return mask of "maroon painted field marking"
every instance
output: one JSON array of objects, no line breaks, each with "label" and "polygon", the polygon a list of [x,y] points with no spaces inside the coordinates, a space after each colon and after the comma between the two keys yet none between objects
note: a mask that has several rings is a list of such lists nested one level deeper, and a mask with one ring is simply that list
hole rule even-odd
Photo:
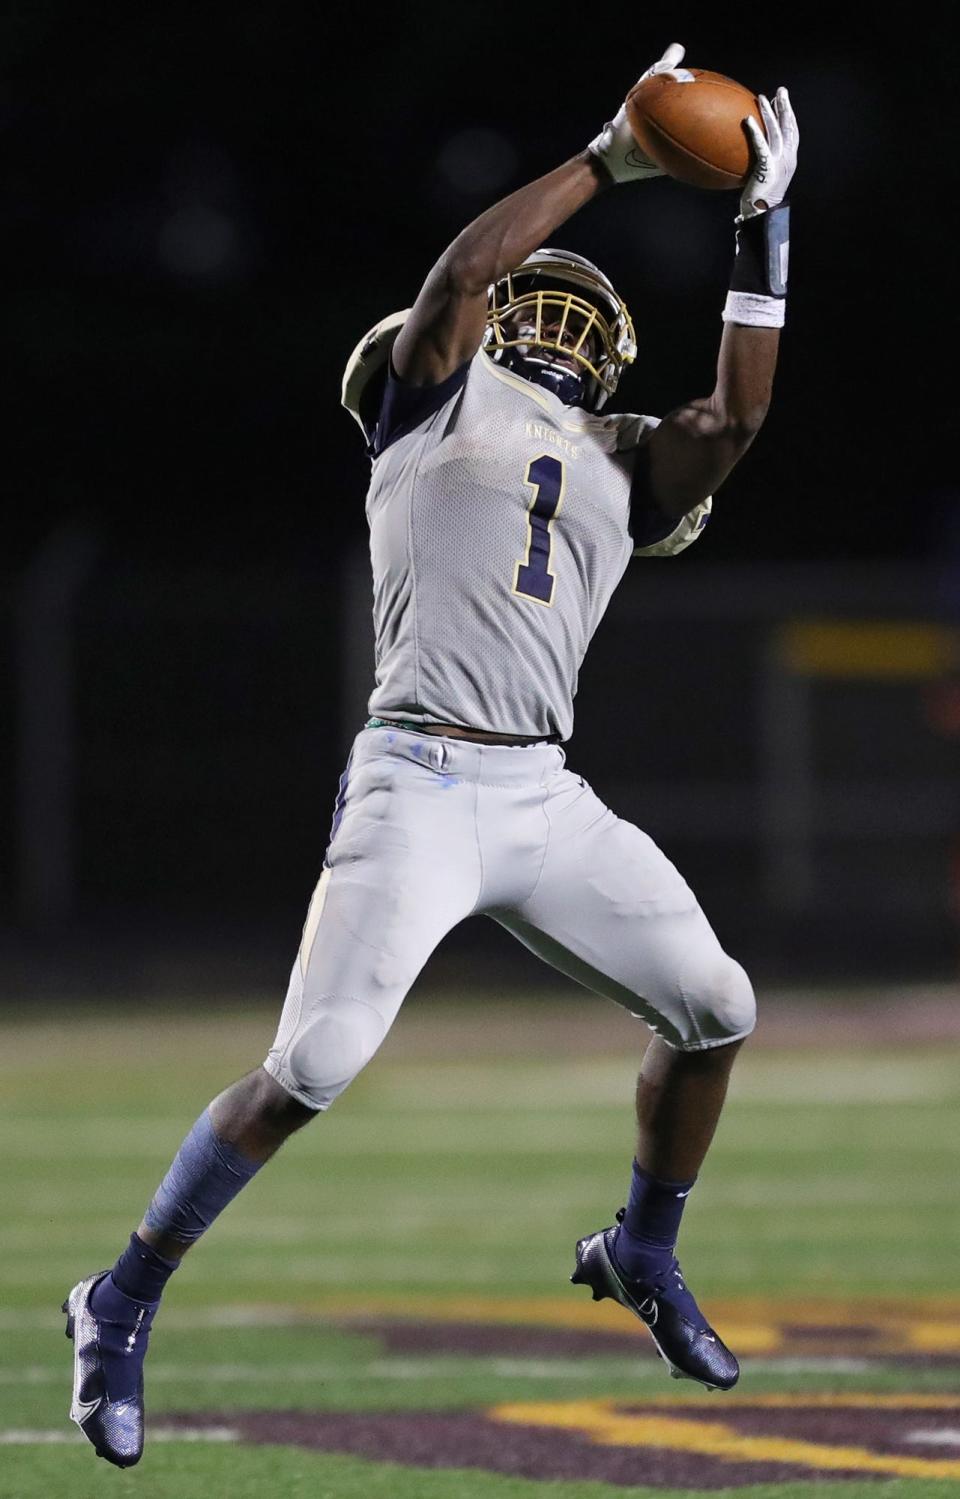
[{"label": "maroon painted field marking", "polygon": [[[602,1481],[612,1485],[713,1490],[766,1483],[897,1477],[960,1478],[960,1460],[950,1443],[960,1430],[960,1398],[949,1396],[846,1396],[792,1400],[787,1396],[727,1398],[709,1405],[695,1396],[681,1402],[665,1397],[643,1401],[524,1402],[484,1411],[354,1412],[221,1412],[216,1419],[237,1430],[242,1442],[285,1444],[428,1469],[466,1468],[542,1480]],[[207,1426],[213,1418],[199,1413],[164,1420],[185,1430]]]},{"label": "maroon painted field marking", "polygon": [[[378,1339],[385,1353],[406,1355],[453,1355],[476,1357],[578,1358],[620,1356],[656,1359],[656,1349],[644,1330],[628,1318],[618,1330],[609,1327],[585,1328],[434,1317],[429,1320],[379,1315],[336,1316],[331,1319],[344,1329]],[[904,1367],[954,1367],[960,1364],[960,1339],[950,1323],[931,1323],[940,1333],[941,1348],[934,1335],[923,1338],[924,1323],[913,1325],[867,1320],[831,1323],[820,1310],[821,1322],[784,1320],[753,1342],[763,1347],[758,1356],[767,1359],[855,1359],[864,1364],[893,1364]],[[742,1355],[746,1367],[755,1351],[749,1338],[742,1344],[734,1321],[729,1327],[723,1322],[725,1336]]]}]

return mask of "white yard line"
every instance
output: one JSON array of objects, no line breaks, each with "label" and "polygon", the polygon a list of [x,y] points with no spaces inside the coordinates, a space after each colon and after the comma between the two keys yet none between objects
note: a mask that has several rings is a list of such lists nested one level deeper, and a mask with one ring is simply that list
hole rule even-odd
[{"label": "white yard line", "polygon": [[[350,1380],[401,1381],[448,1379],[454,1371],[461,1376],[571,1380],[617,1375],[630,1381],[662,1381],[663,1367],[651,1358],[604,1356],[574,1360],[531,1358],[489,1358],[455,1353],[421,1358],[383,1358],[346,1365],[343,1360],[272,1366],[259,1361],[212,1364],[150,1363],[147,1376],[152,1384],[264,1384],[272,1380],[287,1384]],[[749,1359],[744,1365],[750,1372],[770,1374],[820,1373],[862,1375],[883,1366],[865,1360],[837,1357]],[[62,1384],[66,1376],[62,1367],[32,1365],[16,1370],[0,1370],[0,1386]]]},{"label": "white yard line", "polygon": [[[812,1373],[861,1375],[886,1366],[882,1358],[877,1361],[840,1356],[802,1357],[776,1358],[746,1358],[742,1360],[744,1368],[755,1373],[772,1373],[779,1374]],[[890,1366],[896,1366],[896,1357],[892,1356],[888,1362]]]},{"label": "white yard line", "polygon": [[[320,1316],[317,1312],[266,1306],[226,1305],[203,1308],[164,1311],[163,1326],[172,1330],[187,1330],[207,1328],[278,1328],[317,1323]],[[60,1312],[37,1309],[0,1309],[0,1332],[63,1329],[65,1316]]]},{"label": "white yard line", "polygon": [[[427,1358],[383,1359],[347,1366],[341,1361],[302,1363],[275,1368],[262,1363],[184,1364],[151,1364],[146,1367],[149,1383],[209,1384],[263,1384],[272,1379],[281,1384],[321,1382],[337,1379],[363,1379],[393,1381],[426,1380],[450,1377],[453,1365],[463,1374],[462,1365],[470,1356],[453,1354]],[[592,1371],[585,1362],[511,1359],[477,1359],[477,1375],[485,1376],[571,1379],[584,1377]],[[33,1365],[18,1371],[0,1369],[0,1385],[46,1385],[63,1383],[64,1369]],[[632,1378],[662,1377],[662,1367],[651,1362],[625,1358],[602,1361],[604,1368],[622,1370]]]},{"label": "white yard line", "polygon": [[[345,1377],[343,1362],[333,1362],[285,1365],[275,1369],[262,1363],[186,1364],[151,1363],[147,1367],[147,1378],[150,1383],[206,1384],[210,1382],[263,1384],[272,1380],[285,1383],[322,1381]],[[64,1369],[33,1365],[20,1370],[0,1370],[0,1385],[45,1385],[63,1383]],[[353,1373],[365,1375],[370,1365],[358,1365]]]},{"label": "white yard line", "polygon": [[[241,1440],[241,1433],[234,1428],[222,1426],[214,1426],[207,1428],[183,1429],[175,1427],[151,1426],[149,1432],[149,1442],[198,1442],[231,1443]],[[13,1429],[0,1432],[0,1446],[73,1444],[77,1442],[86,1443],[87,1439],[80,1431],[65,1428],[56,1430],[40,1429]]]}]

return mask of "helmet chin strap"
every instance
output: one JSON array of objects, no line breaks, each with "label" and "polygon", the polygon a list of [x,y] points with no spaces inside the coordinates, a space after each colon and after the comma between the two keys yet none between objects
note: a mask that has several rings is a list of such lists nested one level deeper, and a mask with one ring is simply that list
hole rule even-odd
[{"label": "helmet chin strap", "polygon": [[528,377],[531,381],[551,391],[566,405],[583,405],[585,397],[586,376],[574,373],[557,366],[532,361],[523,361],[529,371]]},{"label": "helmet chin strap", "polygon": [[586,371],[571,371],[561,366],[536,357],[520,348],[512,348],[504,351],[503,363],[523,377],[553,393],[566,405],[577,405],[593,410],[587,403],[589,377]]}]

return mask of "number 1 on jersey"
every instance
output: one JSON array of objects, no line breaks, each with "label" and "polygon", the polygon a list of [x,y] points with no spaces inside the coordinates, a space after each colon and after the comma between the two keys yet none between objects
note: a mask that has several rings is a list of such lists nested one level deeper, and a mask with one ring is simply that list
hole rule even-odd
[{"label": "number 1 on jersey", "polygon": [[551,455],[541,455],[528,463],[524,482],[534,491],[528,510],[527,556],[516,564],[513,592],[547,606],[552,606],[555,578],[550,569],[552,546],[552,526],[562,504],[565,485],[564,463]]}]

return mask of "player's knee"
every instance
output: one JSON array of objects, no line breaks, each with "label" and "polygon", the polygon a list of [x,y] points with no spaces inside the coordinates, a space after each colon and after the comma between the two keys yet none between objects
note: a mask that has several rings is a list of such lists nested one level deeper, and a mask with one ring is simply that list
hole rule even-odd
[{"label": "player's knee", "polygon": [[750,979],[741,965],[726,954],[720,954],[716,960],[703,965],[695,974],[685,975],[684,996],[698,1032],[698,1041],[687,1044],[718,1044],[744,1038],[754,1029],[756,1022],[756,1000]]},{"label": "player's knee", "polygon": [[369,1006],[351,999],[321,1001],[309,1019],[300,1029],[282,1059],[277,1078],[296,1097],[316,1109],[326,1109],[372,1058],[384,1038],[386,1027],[380,1014]]},{"label": "player's knee", "polygon": [[724,1036],[730,1039],[743,1037],[751,1033],[756,1026],[757,1012],[756,1000],[752,984],[744,968],[735,959],[727,958],[725,968],[716,989],[712,1013]]}]

